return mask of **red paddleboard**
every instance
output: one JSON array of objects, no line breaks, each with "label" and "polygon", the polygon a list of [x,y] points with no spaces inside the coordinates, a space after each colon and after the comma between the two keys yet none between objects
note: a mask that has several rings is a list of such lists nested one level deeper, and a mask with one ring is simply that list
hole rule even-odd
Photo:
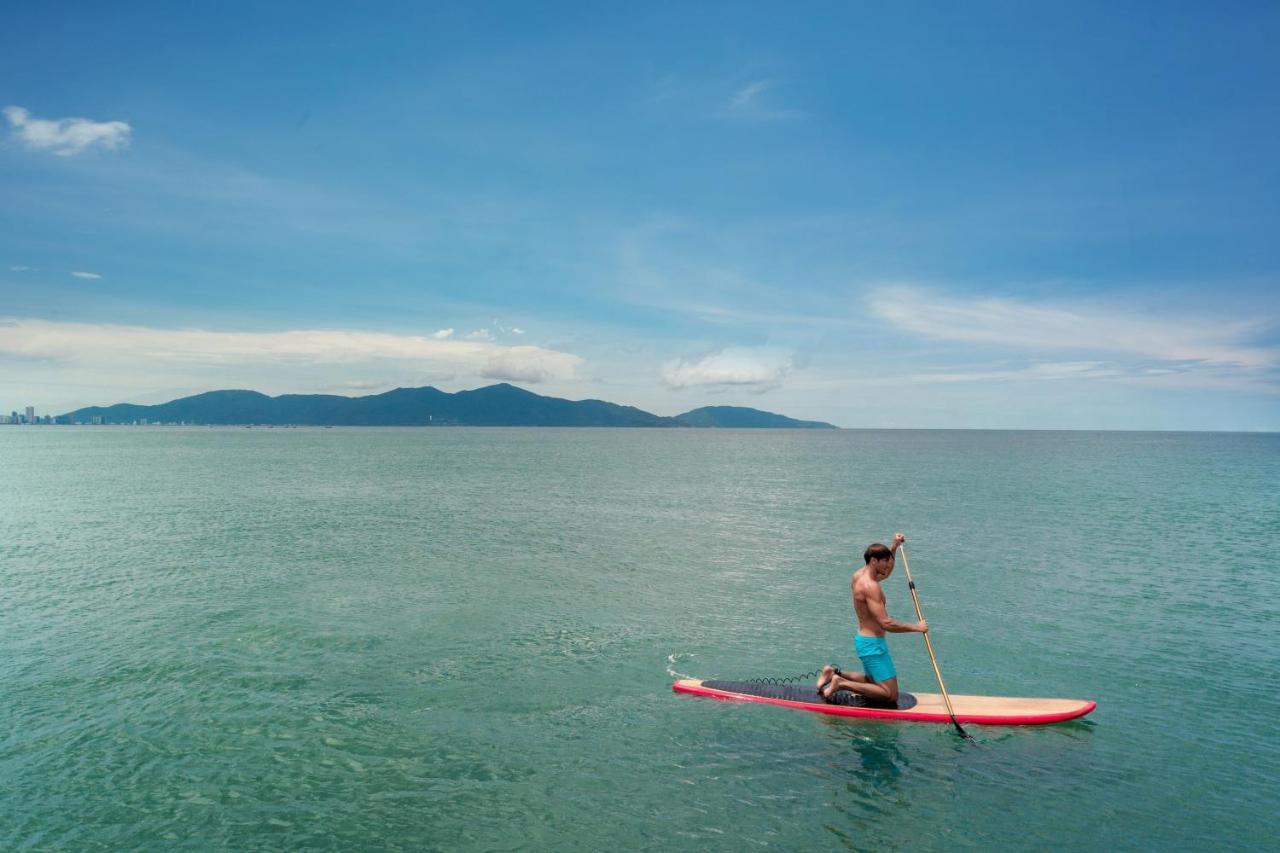
[{"label": "red paddleboard", "polygon": [[[837,692],[835,701],[827,702],[820,697],[813,685],[767,684],[753,682],[683,679],[672,684],[675,692],[720,699],[762,703],[845,717],[942,723],[952,723],[941,694],[900,694],[897,708],[873,704],[847,691]],[[1095,709],[1096,701],[1074,699],[994,697],[949,694],[957,722],[988,725],[1035,725],[1053,723],[1082,717]]]}]

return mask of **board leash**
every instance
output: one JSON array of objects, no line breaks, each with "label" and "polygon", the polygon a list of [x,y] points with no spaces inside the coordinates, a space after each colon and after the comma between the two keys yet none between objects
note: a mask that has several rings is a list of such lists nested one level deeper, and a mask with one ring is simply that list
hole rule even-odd
[{"label": "board leash", "polygon": [[792,676],[767,676],[740,680],[744,683],[781,686],[788,684],[794,684],[809,679],[816,679],[822,672],[821,668],[810,672]]}]

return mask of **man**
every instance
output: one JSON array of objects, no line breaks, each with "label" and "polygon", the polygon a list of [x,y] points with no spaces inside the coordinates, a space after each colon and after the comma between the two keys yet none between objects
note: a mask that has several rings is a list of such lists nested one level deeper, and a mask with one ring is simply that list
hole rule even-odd
[{"label": "man", "polygon": [[864,674],[848,675],[830,665],[823,667],[817,683],[818,691],[824,699],[831,701],[839,690],[849,690],[881,704],[896,705],[899,694],[897,674],[888,650],[885,633],[928,632],[927,621],[908,623],[896,621],[888,616],[881,583],[893,572],[896,551],[906,539],[902,533],[896,533],[889,548],[880,543],[873,544],[864,551],[864,566],[854,572],[851,581],[853,605],[858,624],[858,632],[854,637],[855,651],[863,666]]}]

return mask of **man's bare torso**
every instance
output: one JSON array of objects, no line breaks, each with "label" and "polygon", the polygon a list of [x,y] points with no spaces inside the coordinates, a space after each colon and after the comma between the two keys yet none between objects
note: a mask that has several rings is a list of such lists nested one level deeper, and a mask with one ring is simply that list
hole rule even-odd
[{"label": "man's bare torso", "polygon": [[863,636],[884,637],[885,633],[878,621],[871,613],[869,601],[874,601],[882,605],[885,601],[882,587],[872,574],[870,567],[865,566],[854,572],[851,581],[851,590],[854,609],[858,623],[858,633]]}]

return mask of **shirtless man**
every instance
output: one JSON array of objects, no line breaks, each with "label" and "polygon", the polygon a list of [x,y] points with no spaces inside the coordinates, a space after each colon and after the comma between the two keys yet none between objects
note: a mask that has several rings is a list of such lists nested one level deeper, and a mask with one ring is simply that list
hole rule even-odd
[{"label": "shirtless man", "polygon": [[823,667],[817,683],[819,694],[830,702],[839,690],[848,690],[878,702],[892,705],[896,704],[899,694],[897,675],[885,639],[885,633],[927,632],[928,626],[925,620],[909,623],[900,622],[888,617],[882,583],[894,570],[896,551],[906,539],[902,533],[896,533],[889,548],[880,543],[871,544],[864,553],[864,566],[854,572],[851,582],[853,605],[858,624],[858,631],[854,638],[855,649],[864,669],[864,674],[852,675],[842,673],[831,665]]}]

